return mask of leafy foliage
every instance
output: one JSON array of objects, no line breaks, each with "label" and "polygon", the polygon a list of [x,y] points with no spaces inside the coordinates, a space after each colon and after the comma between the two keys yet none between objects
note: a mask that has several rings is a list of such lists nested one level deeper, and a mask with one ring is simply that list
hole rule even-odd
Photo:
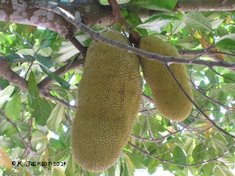
[{"label": "leafy foliage", "polygon": [[[70,153],[70,127],[75,113],[74,109],[66,107],[53,100],[42,97],[38,83],[48,76],[55,81],[47,87],[51,95],[66,102],[71,105],[75,105],[78,85],[82,75],[82,68],[67,71],[62,77],[53,72],[81,55],[71,44],[54,32],[42,28],[2,22],[0,26],[0,54],[6,57],[11,69],[16,73],[27,80],[28,92],[21,91],[18,87],[14,87],[9,81],[0,78],[0,148],[0,174],[5,175],[11,174],[32,175],[44,175],[48,174],[73,176],[82,174],[87,175],[133,175],[136,169],[145,169],[151,174],[162,168],[177,176],[194,175],[206,176],[210,175],[227,176],[234,175],[232,170],[235,166],[235,145],[234,138],[223,133],[204,117],[196,107],[186,120],[182,122],[171,122],[160,115],[151,100],[151,92],[149,86],[143,81],[143,91],[145,95],[128,144],[125,148],[117,163],[106,172],[98,174],[88,173],[77,166]],[[163,1],[149,0],[143,1],[133,0],[131,1],[122,1],[121,14],[129,25],[142,36],[153,34],[159,35],[168,41],[180,51],[184,50],[203,51],[209,48],[218,54],[214,58],[235,63],[235,12],[206,12],[200,13],[168,12],[175,8],[177,0]],[[216,124],[231,134],[235,135],[235,72],[228,69],[219,67],[211,68],[194,65],[189,65],[188,70],[194,93],[194,101],[206,115],[212,119]],[[21,160],[24,162],[28,161],[43,162],[66,162],[65,166],[46,166],[26,167],[16,166],[10,170],[10,161],[17,162]],[[153,15],[143,20],[140,15],[133,12],[130,7],[135,7],[154,10]],[[84,45],[88,46],[91,39],[83,33],[78,33],[77,37]],[[207,51],[197,54],[194,59],[215,59],[206,56]],[[108,1],[100,1],[104,6]]]}]

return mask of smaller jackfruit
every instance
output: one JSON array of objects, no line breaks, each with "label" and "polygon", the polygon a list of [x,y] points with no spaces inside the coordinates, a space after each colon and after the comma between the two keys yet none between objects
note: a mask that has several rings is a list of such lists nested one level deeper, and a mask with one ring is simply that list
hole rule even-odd
[{"label": "smaller jackfruit", "polygon": [[[145,80],[150,86],[153,96],[154,101],[159,112],[163,114],[167,118],[176,121],[181,121],[185,119],[190,113],[192,109],[192,104],[177,84],[171,74],[167,69],[164,64],[158,61],[154,61],[144,58],[140,60]],[[148,36],[140,39],[139,48],[148,51],[160,54],[160,55],[171,56],[179,57],[179,54],[176,49],[166,42],[160,38],[155,36]],[[179,64],[171,64],[170,67],[176,78],[179,82],[188,95],[192,98],[193,94],[192,93],[192,89],[190,83],[188,79],[187,73],[185,65]]]},{"label": "smaller jackfruit", "polygon": [[[93,41],[89,47],[87,53],[83,76],[80,82],[78,92],[78,109],[72,125],[72,133],[71,137],[72,145],[72,153],[75,160],[83,169],[94,172],[102,171],[107,169],[113,165],[120,155],[124,146],[126,145],[135,119],[139,109],[141,94],[141,89],[138,57],[134,54],[129,53],[124,50],[99,42]],[[102,35],[113,40],[128,44],[128,40],[121,33],[114,31],[108,31],[102,34]]]}]

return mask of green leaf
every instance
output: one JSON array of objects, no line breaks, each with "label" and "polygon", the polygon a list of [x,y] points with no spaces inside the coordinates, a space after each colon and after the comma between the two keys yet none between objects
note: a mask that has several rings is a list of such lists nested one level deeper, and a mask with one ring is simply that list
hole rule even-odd
[{"label": "green leaf", "polygon": [[216,47],[220,48],[221,49],[232,51],[235,51],[235,34],[228,34],[230,35],[223,36],[220,40],[216,42]]},{"label": "green leaf", "polygon": [[171,11],[174,9],[178,1],[179,0],[163,0],[165,1],[159,0],[144,0],[146,1],[140,0],[133,0],[129,3],[135,5],[136,5],[143,8],[154,10]]},{"label": "green leaf", "polygon": [[16,53],[12,53],[6,56],[8,62],[27,62],[32,61],[35,59],[30,55],[25,55]]},{"label": "green leaf", "polygon": [[19,119],[19,113],[20,115],[22,105],[20,95],[17,93],[16,93],[11,97],[13,98],[9,101],[8,102],[5,108],[6,115],[10,118],[15,120]]},{"label": "green leaf", "polygon": [[38,98],[39,96],[39,89],[38,89],[36,80],[34,76],[33,72],[30,72],[30,75],[28,81],[28,90],[31,97],[32,98]]},{"label": "green leaf", "polygon": [[144,167],[143,162],[142,162],[144,158],[144,156],[139,153],[138,153],[134,151],[131,153],[127,153],[129,154],[125,156],[128,157],[129,157],[129,161],[131,161],[135,168],[138,169],[139,168],[140,169]]},{"label": "green leaf", "polygon": [[208,163],[204,165],[203,166],[201,169],[205,176],[212,175],[214,166],[215,166],[215,163],[213,162],[209,162],[211,163]]},{"label": "green leaf", "polygon": [[150,86],[148,84],[144,84],[144,88],[142,89],[144,89],[144,93],[149,96],[152,96],[152,92]]},{"label": "green leaf", "polygon": [[137,26],[139,28],[148,29],[146,30],[154,31],[158,33],[160,33],[164,27],[168,25],[172,20],[177,20],[177,18],[173,16],[169,15],[161,14],[159,15],[155,15],[151,17],[146,21],[143,23]]},{"label": "green leaf", "polygon": [[18,132],[17,131],[12,124],[11,125],[8,121],[4,120],[5,121],[1,121],[0,126],[0,134],[5,134],[3,135],[10,138],[14,136],[16,136],[14,135]]},{"label": "green leaf", "polygon": [[[63,63],[69,60],[79,54],[79,52],[77,48],[74,47],[76,46],[71,45],[71,42],[64,42],[63,42],[61,47],[60,45],[59,51],[55,52],[52,53],[52,57],[54,61],[55,60],[56,63]],[[79,37],[81,36],[77,36],[77,40]],[[80,40],[82,44],[82,42],[80,39],[79,42]],[[84,45],[84,42],[83,43]]]},{"label": "green leaf", "polygon": [[48,68],[52,67],[54,63],[52,59],[50,58],[52,57],[45,57],[41,55],[35,54],[34,56],[37,61],[44,66]]},{"label": "green leaf", "polygon": [[112,167],[108,169],[105,173],[105,176],[115,175],[116,166],[114,164]]},{"label": "green leaf", "polygon": [[149,158],[151,161],[148,166],[148,173],[150,174],[154,174],[156,172],[157,168],[158,165],[162,163],[160,161],[155,159],[151,159]]},{"label": "green leaf", "polygon": [[31,111],[32,117],[33,115],[36,119],[36,123],[39,125],[46,125],[47,120],[50,115],[51,111],[53,107],[51,103],[49,103],[46,99],[39,97],[39,92],[35,78],[33,72],[31,72],[30,75],[28,82],[29,98],[29,104],[30,104],[32,108]]},{"label": "green leaf", "polygon": [[139,16],[135,13],[127,9],[121,9],[121,14],[123,18],[124,18],[127,23],[133,27],[135,27],[140,24],[142,23],[142,22]]},{"label": "green leaf", "polygon": [[6,88],[9,84],[9,81],[8,81],[4,79],[0,78],[0,90],[2,90]]},{"label": "green leaf", "polygon": [[191,155],[193,150],[195,146],[195,140],[193,139],[190,139],[186,140],[183,146],[184,151],[189,155]]},{"label": "green leaf", "polygon": [[172,32],[173,35],[176,34],[186,26],[186,24],[184,22],[180,21],[174,21],[172,25],[173,25]]},{"label": "green leaf", "polygon": [[220,89],[224,92],[229,94],[233,94],[234,96],[235,91],[234,93],[235,87],[235,83],[226,83],[228,84],[223,84]]},{"label": "green leaf", "polygon": [[126,170],[129,176],[130,174],[130,176],[134,175],[134,172],[135,168],[129,157],[125,157],[125,160]]},{"label": "green leaf", "polygon": [[183,19],[186,24],[194,29],[201,30],[206,30],[211,32],[212,31],[212,27],[210,21],[204,16],[200,13],[192,12],[194,13],[187,13],[184,17],[184,19]]},{"label": "green leaf", "polygon": [[67,166],[65,170],[65,175],[68,176],[73,176],[77,175],[76,172],[77,169],[79,172],[78,168],[79,170],[79,167],[77,167],[73,158],[72,155],[69,155],[69,160],[68,158]]},{"label": "green leaf", "polygon": [[59,83],[63,88],[68,89],[69,89],[70,85],[69,83],[60,77],[56,74],[45,68],[41,66],[41,68],[43,71],[45,73],[51,78]]},{"label": "green leaf", "polygon": [[49,118],[48,117],[47,124],[48,128],[53,131],[57,131],[57,130],[59,127],[65,116],[65,107],[59,104],[57,104],[52,111]]},{"label": "green leaf", "polygon": [[216,165],[216,167],[214,169],[214,175],[217,176],[234,176],[232,172],[225,166],[221,165]]},{"label": "green leaf", "polygon": [[63,141],[51,138],[50,140],[51,144],[51,146],[54,146],[52,147],[58,151],[61,150],[63,150],[67,147],[66,146]]},{"label": "green leaf", "polygon": [[49,117],[51,113],[51,111],[53,108],[53,107],[47,100],[40,97],[39,97],[35,99],[33,99],[32,107],[34,110],[35,111],[31,112],[34,117],[36,118],[36,123],[41,126],[46,125],[47,120]]},{"label": "green leaf", "polygon": [[181,147],[176,146],[173,152],[174,161],[179,164],[185,164],[186,162],[186,158],[187,160],[185,152],[180,148]]},{"label": "green leaf", "polygon": [[13,93],[14,89],[14,87],[10,85],[8,86],[3,90],[0,90],[0,98],[1,96],[0,101],[0,108],[1,108],[11,95]]},{"label": "green leaf", "polygon": [[41,41],[41,45],[40,48],[44,48],[52,46],[52,45],[56,40],[57,36],[58,38],[58,33],[52,32],[50,32],[47,38],[46,38]]},{"label": "green leaf", "polygon": [[224,19],[217,19],[213,21],[212,20],[211,25],[213,29],[217,29],[220,25],[221,27],[222,22],[223,24]]},{"label": "green leaf", "polygon": [[204,144],[198,144],[194,149],[192,154],[194,162],[199,162],[203,161],[204,157],[204,154],[205,146],[202,145]]},{"label": "green leaf", "polygon": [[164,132],[166,131],[166,127],[165,129],[164,126],[163,121],[159,118],[155,117],[157,116],[151,116],[153,117],[149,117],[149,122],[150,128],[152,132],[154,135],[154,136],[159,137],[159,132]]},{"label": "green leaf", "polygon": [[233,73],[225,73],[227,74],[223,74],[224,83],[234,83],[235,81],[235,74]]}]

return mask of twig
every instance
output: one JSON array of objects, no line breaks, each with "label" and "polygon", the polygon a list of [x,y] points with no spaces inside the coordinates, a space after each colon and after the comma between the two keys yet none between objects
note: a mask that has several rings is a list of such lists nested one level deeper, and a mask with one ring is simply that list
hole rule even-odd
[{"label": "twig", "polygon": [[31,148],[33,147],[29,145],[31,144],[29,144],[25,141],[23,136],[21,134],[17,126],[6,114],[3,110],[0,110],[1,113],[8,122],[15,128],[17,132],[19,137],[20,137],[21,140],[27,148],[28,149],[33,153],[37,153]]},{"label": "twig", "polygon": [[144,93],[143,92],[142,96],[151,103],[155,104],[154,103],[154,102],[153,98],[149,96]]},{"label": "twig", "polygon": [[[202,56],[210,51],[211,51],[211,49],[215,46],[213,45],[205,49],[204,50],[204,51],[195,56],[194,57],[192,60],[200,58]],[[218,60],[217,57],[216,60]],[[220,59],[219,61],[221,61]]]},{"label": "twig", "polygon": [[[159,138],[153,138],[151,139],[145,138],[138,136],[137,136],[133,134],[131,134],[131,138],[132,137],[142,142],[150,142],[155,143],[156,142],[160,142],[166,138],[177,133],[181,132],[183,129],[179,129],[181,130],[178,130],[172,133],[166,135]],[[184,128],[186,128],[185,126]]]},{"label": "twig", "polygon": [[46,91],[44,91],[44,88],[41,92],[40,90],[41,94],[41,95],[45,96],[44,97],[49,99],[50,100],[54,100],[54,101],[59,103],[64,106],[68,108],[72,108],[73,109],[77,107],[72,105],[71,105],[65,101],[56,97],[51,95],[51,94]]},{"label": "twig", "polygon": [[141,113],[143,112],[156,110],[158,108],[153,108],[149,109],[143,109],[138,112],[142,112]]},{"label": "twig", "polygon": [[173,63],[186,64],[190,64],[201,65],[209,67],[215,67],[213,66],[224,67],[234,69],[235,69],[235,64],[230,63],[226,62],[218,62],[199,60],[192,60],[189,58],[178,58],[166,56],[164,56],[154,53],[145,51],[125,44],[115,41],[112,40],[101,35],[90,28],[84,24],[78,19],[77,19],[72,15],[68,12],[63,11],[59,8],[55,7],[57,8],[51,8],[51,10],[65,18],[68,21],[73,24],[77,28],[91,36],[92,39],[99,41],[108,45],[114,46],[125,50],[129,52],[134,53],[140,56],[147,58],[151,60],[157,60],[163,63],[169,63],[167,64]]},{"label": "twig", "polygon": [[210,67],[210,69],[218,75],[231,81],[235,82],[235,80],[226,76],[222,75],[215,70],[214,68]]},{"label": "twig", "polygon": [[78,49],[83,57],[84,57],[86,56],[87,48],[82,45],[76,38],[74,35],[74,33],[72,27],[70,27],[68,31],[68,34],[66,36],[67,39]]},{"label": "twig", "polygon": [[114,17],[114,22],[117,23],[123,23],[123,19],[120,13],[120,10],[118,4],[116,0],[108,0],[109,3],[112,8],[112,12]]},{"label": "twig", "polygon": [[235,111],[235,108],[227,106],[223,104],[216,100],[215,100],[212,98],[208,96],[200,90],[201,89],[197,87],[191,79],[190,81],[191,83],[196,90],[203,96],[216,104],[221,106],[228,110]]},{"label": "twig", "polygon": [[217,51],[210,51],[210,50],[208,51],[207,49],[203,49],[201,50],[179,50],[179,53],[182,55],[195,57],[196,55],[196,57],[201,56],[215,57],[216,55],[221,54],[230,56],[234,56],[235,58],[235,54],[225,52]]}]

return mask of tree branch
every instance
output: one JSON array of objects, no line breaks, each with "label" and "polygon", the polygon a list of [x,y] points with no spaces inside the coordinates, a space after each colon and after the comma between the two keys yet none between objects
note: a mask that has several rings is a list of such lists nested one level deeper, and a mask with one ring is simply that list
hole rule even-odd
[{"label": "tree branch", "polygon": [[[48,7],[58,6],[74,14],[78,14],[81,18],[83,23],[90,25],[100,23],[111,24],[113,17],[112,12],[112,8],[109,6],[103,6],[96,0],[92,0],[74,1],[71,3],[63,3],[56,0],[33,0],[29,1],[25,0],[20,0],[16,1],[12,1],[12,3],[8,3],[8,1],[0,1],[0,9],[2,12],[0,15],[0,21],[8,21],[17,23],[22,24],[26,24],[36,26],[42,26],[57,32],[63,36],[67,35],[67,27],[69,24],[64,19],[50,11]],[[180,0],[176,6],[175,10],[186,11],[230,11],[235,10],[235,0]],[[127,4],[123,6],[128,8],[137,13],[141,16],[145,17],[151,15],[152,10],[140,10],[135,5],[134,7]]]},{"label": "tree branch", "polygon": [[163,63],[172,64],[170,63],[188,64],[201,65],[209,67],[215,67],[213,66],[224,67],[234,69],[235,69],[235,64],[231,63],[223,62],[218,62],[199,60],[193,60],[190,58],[178,58],[166,56],[163,56],[155,53],[149,52],[121,43],[114,41],[103,36],[91,29],[89,27],[82,23],[80,21],[70,14],[68,16],[68,12],[65,13],[65,12],[58,8],[53,8],[52,11],[59,14],[65,18],[68,21],[73,24],[77,29],[82,31],[88,34],[89,35],[95,40],[99,41],[108,45],[117,47],[123,49],[127,51],[149,59],[151,60],[155,60],[159,61]]},{"label": "tree branch", "polygon": [[[219,66],[229,68],[235,68],[235,64],[231,64],[224,62],[213,62],[198,60],[183,59],[178,58],[166,57],[147,52],[133,47],[124,45],[119,43],[105,38],[99,35],[94,31],[90,30],[88,27],[81,23],[81,19],[83,22],[85,17],[89,13],[87,12],[83,14],[81,13],[85,10],[80,9],[79,15],[77,15],[80,20],[75,22],[75,18],[69,13],[61,10],[61,8],[58,8],[58,1],[54,1],[54,4],[45,0],[33,0],[28,3],[25,1],[21,1],[25,3],[17,3],[17,1],[10,3],[4,2],[0,2],[0,9],[3,13],[0,16],[0,21],[9,21],[18,23],[23,24],[46,27],[64,36],[68,35],[69,32],[67,27],[73,24],[79,29],[89,34],[93,39],[127,50],[143,57],[149,58],[155,60],[166,63],[173,63],[194,64],[208,66],[208,67]],[[91,1],[95,3],[94,4],[87,1],[81,2],[79,7],[85,9],[89,6],[88,11],[91,12],[97,16],[98,16],[104,12],[98,13],[101,7],[104,8],[104,7],[94,0]],[[221,10],[221,2],[225,3],[225,5],[235,8],[234,2],[235,0],[228,1],[224,1],[212,0],[215,4],[219,5]],[[191,0],[190,2],[185,1],[181,1],[180,4],[184,4],[197,3],[198,6],[207,4],[212,4],[208,1],[199,1],[199,2]],[[110,6],[108,11],[112,12]],[[9,13],[13,9],[14,9],[13,13]]]},{"label": "tree branch", "polygon": [[15,86],[19,87],[21,90],[26,91],[27,91],[27,81],[21,77],[9,68],[9,66],[7,62],[4,57],[1,57],[0,55],[0,67],[1,65],[0,73],[0,77],[2,77],[10,82]]}]

